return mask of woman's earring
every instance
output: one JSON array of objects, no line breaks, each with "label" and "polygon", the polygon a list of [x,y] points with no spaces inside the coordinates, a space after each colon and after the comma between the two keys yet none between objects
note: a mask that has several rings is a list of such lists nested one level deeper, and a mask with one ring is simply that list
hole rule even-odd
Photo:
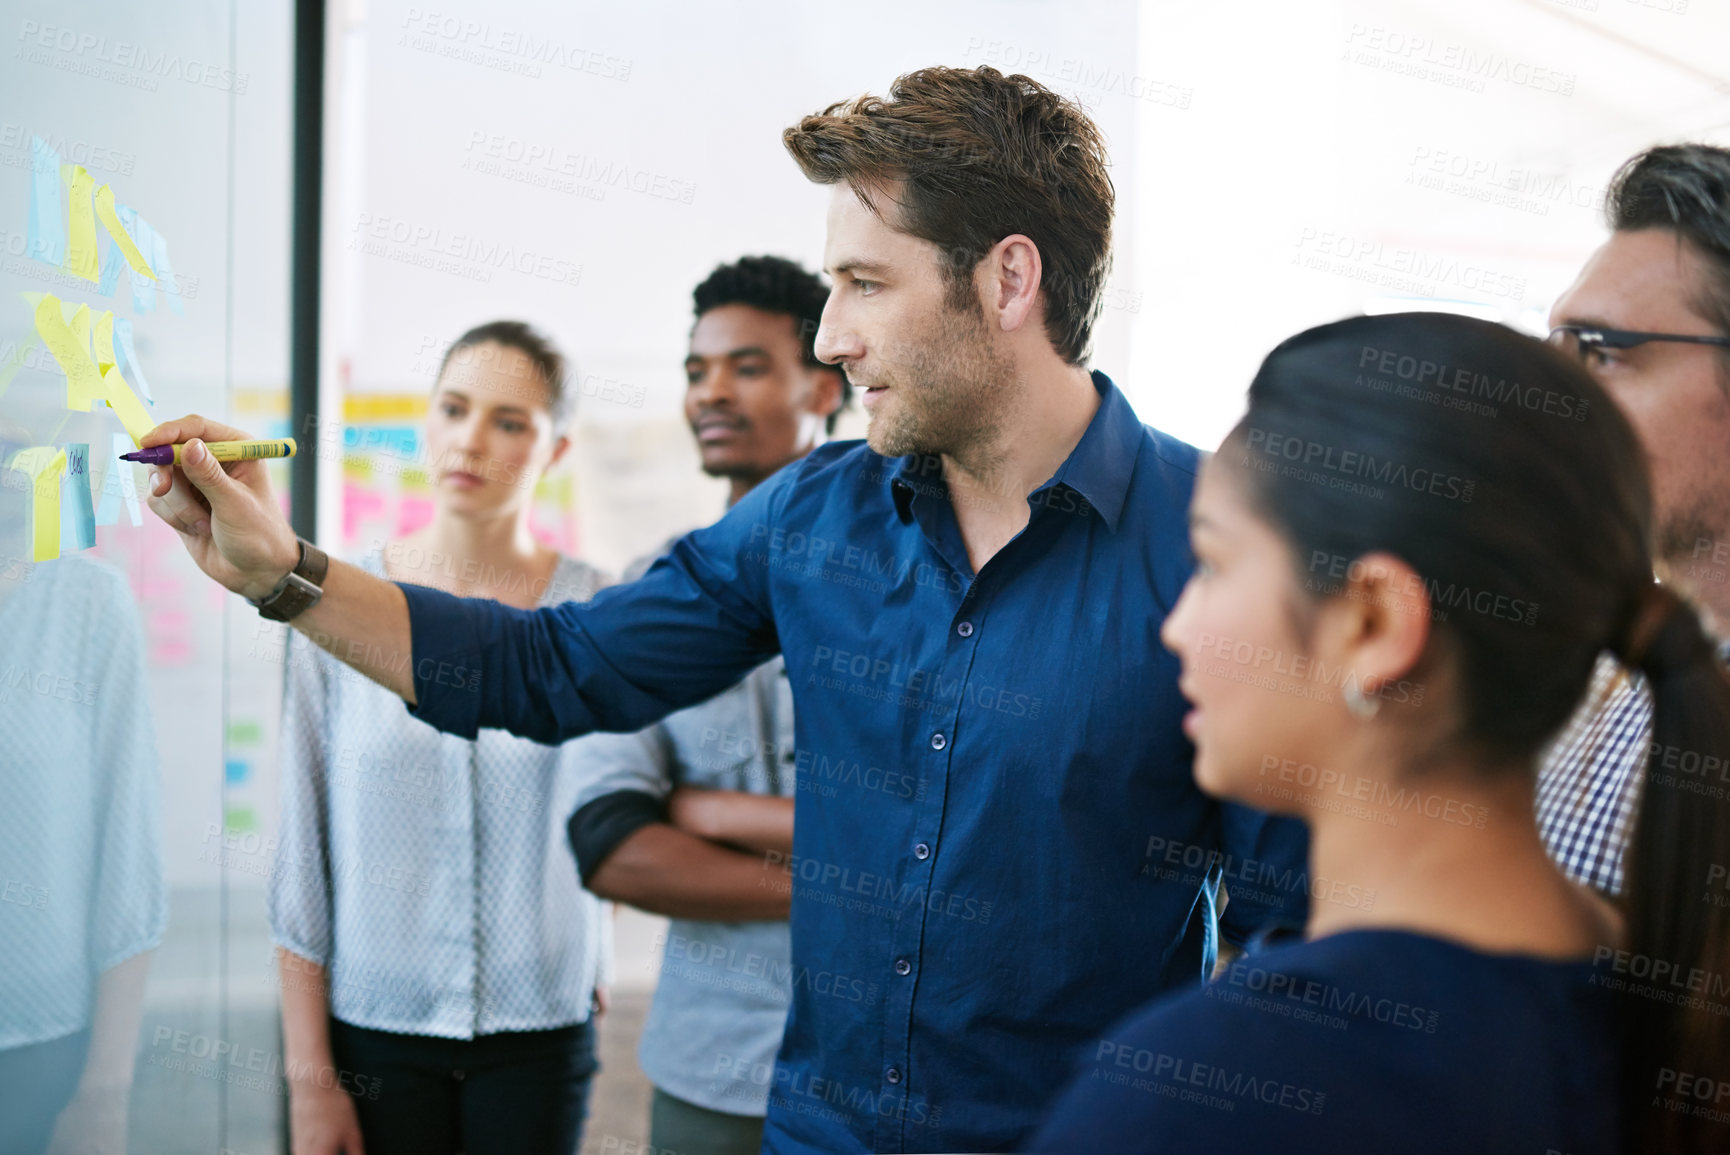
[{"label": "woman's earring", "polygon": [[1374,718],[1380,710],[1381,698],[1368,696],[1356,678],[1346,681],[1342,692],[1345,703],[1350,713],[1360,720],[1369,720]]}]

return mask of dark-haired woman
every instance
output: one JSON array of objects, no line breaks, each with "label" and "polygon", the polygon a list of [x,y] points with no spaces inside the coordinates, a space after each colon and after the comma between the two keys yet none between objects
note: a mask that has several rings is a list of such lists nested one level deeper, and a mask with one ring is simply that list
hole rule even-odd
[{"label": "dark-haired woman", "polygon": [[[1647,785],[1622,910],[1566,879],[1547,856],[1533,822],[1534,756],[1579,700],[1601,649],[1646,673],[1656,692],[1656,741],[1709,758],[1730,758],[1730,688],[1692,611],[1652,579],[1649,493],[1642,458],[1628,423],[1591,380],[1549,348],[1498,326],[1451,316],[1415,314],[1349,320],[1295,336],[1270,354],[1250,390],[1249,411],[1204,469],[1191,510],[1196,571],[1163,631],[1182,660],[1197,781],[1208,791],[1309,821],[1312,912],[1303,940],[1263,946],[1200,989],[1150,1005],[1096,1042],[1030,1150],[1523,1152],[1730,1151],[1729,1114],[1700,1091],[1730,1085],[1730,996],[1710,983],[1730,973],[1730,914],[1706,893],[1713,865],[1730,861],[1730,801],[1655,774]],[[1450,404],[1458,386],[1484,376],[1556,402],[1483,408]]]},{"label": "dark-haired woman", "polygon": [[[601,906],[580,884],[562,833],[578,787],[568,751],[489,731],[472,742],[438,732],[407,715],[400,701],[294,635],[285,708],[281,834],[268,897],[281,986],[294,1155],[370,1154],[573,1152],[579,1142],[594,1059],[590,1012],[609,943]],[[529,531],[530,502],[536,482],[567,450],[563,359],[543,338],[519,322],[496,322],[465,333],[445,355],[425,419],[426,467],[435,488],[435,516],[426,527],[374,550],[361,564],[376,575],[529,608],[588,598],[606,581],[598,572],[539,543]]]}]

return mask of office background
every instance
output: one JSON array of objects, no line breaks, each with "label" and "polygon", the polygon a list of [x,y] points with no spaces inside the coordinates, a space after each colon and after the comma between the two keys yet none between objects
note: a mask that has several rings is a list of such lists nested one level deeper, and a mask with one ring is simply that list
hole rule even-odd
[{"label": "office background", "polygon": [[[873,5],[602,3],[166,0],[148,5],[8,0],[0,124],[0,423],[37,444],[105,444],[120,427],[104,412],[66,416],[63,376],[34,343],[29,293],[46,292],[130,319],[159,416],[203,412],[264,435],[300,434],[297,520],[336,552],[353,553],[424,522],[432,499],[418,462],[418,426],[439,357],[451,338],[481,320],[520,316],[548,331],[576,362],[575,450],[537,494],[537,526],[547,540],[611,570],[721,511],[724,489],[699,474],[680,410],[691,289],[715,264],[760,251],[820,264],[826,191],[807,185],[780,146],[780,130],[801,115],[932,63],[1021,71],[1084,102],[1108,136],[1118,197],[1116,256],[1093,361],[1123,386],[1145,420],[1207,448],[1229,427],[1265,350],[1299,328],[1353,312],[1433,306],[1464,310],[1539,331],[1550,304],[1601,238],[1600,195],[1617,162],[1650,143],[1691,138],[1730,143],[1730,5],[1691,0],[974,0]],[[285,1103],[269,1066],[248,1084],[197,1056],[274,1050],[277,989],[262,899],[274,827],[282,636],[197,573],[174,534],[146,511],[136,526],[123,506],[83,553],[123,573],[145,641],[170,921],[151,967],[131,1110],[133,1151],[278,1151]],[[124,276],[108,292],[33,258],[29,241],[33,137],[107,184],[167,240],[176,282],[145,308]],[[630,1076],[630,1027],[653,982],[654,920],[621,923],[620,1012],[607,1028],[611,1079]],[[645,1139],[647,1122],[622,1109],[596,1120],[588,1145]],[[0,540],[6,560],[31,556],[22,527]],[[272,466],[287,502],[292,467]],[[31,724],[16,708],[0,726]]]}]

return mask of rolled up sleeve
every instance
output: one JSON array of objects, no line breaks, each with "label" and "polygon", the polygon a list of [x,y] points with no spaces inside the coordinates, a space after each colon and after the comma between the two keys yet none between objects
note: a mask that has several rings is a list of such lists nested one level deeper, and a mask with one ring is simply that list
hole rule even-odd
[{"label": "rolled up sleeve", "polygon": [[639,580],[604,590],[592,600],[529,611],[401,583],[410,612],[415,703],[409,713],[440,730],[472,740],[482,728],[497,728],[549,746],[594,731],[633,731],[725,689],[780,650],[773,615],[769,566],[759,542],[771,531],[799,470],[797,462],[753,490],[714,525],[685,536]]}]

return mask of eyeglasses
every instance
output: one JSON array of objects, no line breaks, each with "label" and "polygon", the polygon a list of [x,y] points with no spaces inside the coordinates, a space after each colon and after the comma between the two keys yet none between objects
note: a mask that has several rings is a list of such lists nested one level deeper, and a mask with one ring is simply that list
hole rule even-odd
[{"label": "eyeglasses", "polygon": [[1628,349],[1649,342],[1665,342],[1710,345],[1730,348],[1730,337],[1688,335],[1614,329],[1582,325],[1563,325],[1551,330],[1548,340],[1551,344],[1571,353],[1583,360],[1595,351]]}]

